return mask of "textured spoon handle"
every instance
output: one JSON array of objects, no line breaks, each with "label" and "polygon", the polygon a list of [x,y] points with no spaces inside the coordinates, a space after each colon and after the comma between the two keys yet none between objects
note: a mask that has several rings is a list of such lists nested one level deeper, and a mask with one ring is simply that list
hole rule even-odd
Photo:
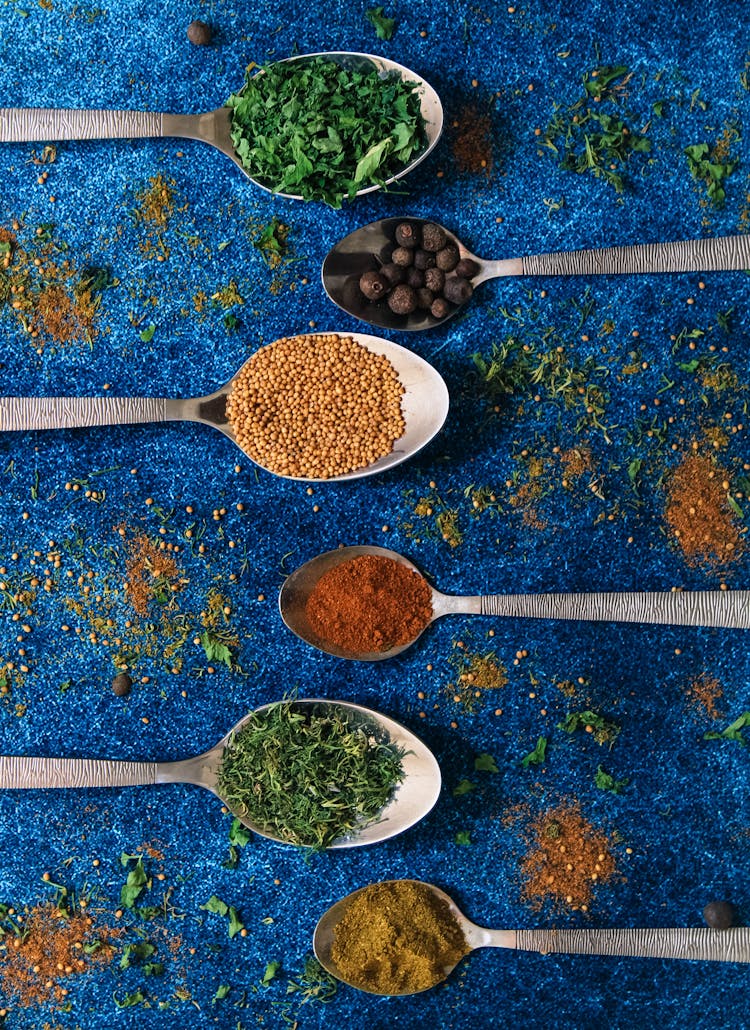
[{"label": "textured spoon handle", "polygon": [[661,958],[705,961],[750,962],[750,927],[738,927],[725,930],[717,930],[706,928],[687,928],[524,930],[517,931],[517,949],[538,952]]},{"label": "textured spoon handle", "polygon": [[507,617],[593,621],[629,622],[750,629],[750,591],[692,591],[688,592],[628,592],[520,595],[489,595],[480,598],[480,614]]},{"label": "textured spoon handle", "polygon": [[156,780],[157,764],[152,762],[133,762],[87,759],[76,759],[15,756],[0,756],[0,789],[66,788],[99,787],[121,787],[153,784]]},{"label": "textured spoon handle", "polygon": [[85,427],[90,426],[160,422],[167,421],[167,400],[160,398],[128,398],[106,397],[94,398],[72,397],[42,398],[1,397],[0,402],[0,430],[30,430]]},{"label": "textured spoon handle", "polygon": [[151,137],[162,137],[162,114],[153,112],[97,110],[24,108],[0,108],[0,142],[31,142],[35,141]]},{"label": "textured spoon handle", "polygon": [[750,236],[729,236],[686,241],[637,245],[527,256],[522,259],[523,274],[535,276],[566,275],[572,276],[606,274],[659,273],[688,271],[737,270],[750,268]]}]

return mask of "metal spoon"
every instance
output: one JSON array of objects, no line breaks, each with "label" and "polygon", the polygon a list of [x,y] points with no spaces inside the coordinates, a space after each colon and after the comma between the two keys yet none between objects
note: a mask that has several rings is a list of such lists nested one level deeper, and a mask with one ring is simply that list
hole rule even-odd
[{"label": "metal spoon", "polygon": [[[226,404],[231,388],[240,371],[217,392],[203,397],[188,399],[97,397],[0,397],[0,431],[21,431],[177,421],[196,421],[212,426],[237,444],[233,428],[227,419]],[[341,333],[376,354],[387,356],[405,390],[400,403],[406,431],[395,443],[392,451],[371,464],[347,473],[329,478],[326,482],[358,479],[390,469],[411,457],[423,447],[439,432],[447,416],[449,401],[447,388],[440,374],[426,361],[411,351],[385,339],[359,333]],[[311,477],[284,477],[305,481],[321,481]]]},{"label": "metal spoon", "polygon": [[[472,259],[479,267],[479,272],[470,280],[474,288],[487,280],[498,277],[606,275],[725,270],[742,270],[750,268],[750,236],[733,236],[544,254],[504,260],[484,260],[471,253],[453,233],[444,229],[450,241],[457,246],[461,259]],[[409,315],[397,315],[389,308],[386,299],[368,301],[359,289],[359,279],[364,272],[378,269],[388,262],[395,245],[395,229],[401,222],[423,227],[427,220],[409,217],[388,217],[361,227],[346,236],[330,250],[322,265],[322,283],[330,299],[349,314],[378,327],[411,331],[435,327],[456,315],[465,305],[455,306],[443,317],[435,317],[427,310],[418,309]]]},{"label": "metal spoon", "polygon": [[[579,929],[490,930],[471,922],[458,908],[449,895],[432,884],[421,883],[438,898],[446,902],[462,930],[469,950],[488,947],[544,953],[574,954],[732,962],[750,962],[750,927],[737,927],[721,930],[707,928]],[[313,947],[316,958],[327,971],[340,980],[362,990],[368,990],[352,982],[342,974],[331,955],[336,929],[354,898],[366,888],[361,888],[332,905],[320,919],[314,932]],[[444,968],[442,975],[426,989],[430,989],[448,977],[457,963]],[[420,993],[415,991],[403,991],[398,994]]]},{"label": "metal spoon", "polygon": [[[219,794],[218,779],[223,752],[233,734],[239,732],[251,716],[247,715],[239,721],[214,747],[200,755],[180,761],[162,762],[139,762],[96,759],[0,756],[0,789],[77,788],[111,788],[173,783],[188,783],[203,787],[215,794],[244,825],[257,834],[283,843],[280,838],[256,826]],[[378,712],[353,703],[312,698],[292,702],[294,707],[306,711],[344,711],[349,718],[370,727],[403,751],[402,765],[404,776],[392,799],[382,810],[377,820],[367,824],[355,835],[338,840],[330,846],[337,849],[363,846],[391,838],[415,825],[432,809],[440,793],[441,775],[437,761],[425,744],[405,727]],[[255,710],[261,713],[271,705],[264,705]]]},{"label": "metal spoon", "polygon": [[[229,107],[224,106],[209,112],[191,115],[121,110],[94,110],[26,108],[0,108],[0,142],[29,142],[55,140],[92,140],[97,139],[178,137],[198,140],[215,147],[231,159],[254,184],[272,193],[264,183],[252,177],[242,164],[234,149],[230,134],[231,112]],[[286,58],[286,62],[308,61],[321,56],[348,69],[363,70],[374,67],[383,79],[396,73],[405,81],[417,83],[426,140],[425,148],[403,168],[387,180],[387,184],[403,177],[427,157],[438,141],[443,128],[443,114],[441,102],[435,90],[413,71],[384,57],[356,52],[322,52]],[[380,185],[371,185],[358,191],[356,197],[379,189]],[[292,199],[303,199],[300,195],[280,193],[276,195]]]},{"label": "metal spoon", "polygon": [[[513,594],[464,596],[446,595],[432,587],[432,622],[442,616],[454,614],[505,617],[592,621],[628,622],[744,629],[750,629],[750,591],[709,591],[617,592],[572,594],[550,593],[533,595]],[[343,658],[375,662],[395,656],[413,644],[421,633],[408,642],[381,652],[346,653],[314,632],[306,616],[305,607],[310,594],[325,572],[360,555],[374,555],[392,559],[417,572],[417,567],[405,557],[392,550],[376,546],[356,545],[325,552],[308,561],[287,577],[281,588],[279,602],[281,616],[287,627],[303,640],[322,651]]]}]

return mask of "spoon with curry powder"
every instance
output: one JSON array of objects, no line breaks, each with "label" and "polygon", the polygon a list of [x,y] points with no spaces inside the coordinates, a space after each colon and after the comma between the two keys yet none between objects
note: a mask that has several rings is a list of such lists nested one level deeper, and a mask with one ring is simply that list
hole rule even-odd
[{"label": "spoon with curry powder", "polygon": [[[267,182],[253,176],[246,167],[232,140],[232,107],[228,104],[209,112],[197,114],[179,114],[122,110],[48,109],[38,108],[0,108],[0,142],[21,142],[179,137],[201,141],[214,147],[230,158],[254,184],[278,196],[299,200],[304,199],[300,193],[272,189]],[[427,157],[439,140],[443,125],[443,112],[440,100],[434,89],[413,71],[385,57],[363,53],[343,51],[297,55],[270,65],[274,69],[294,63],[310,63],[322,59],[347,71],[368,74],[374,71],[387,89],[391,79],[398,79],[414,89],[418,97],[423,139],[422,145],[402,167],[397,167],[382,183],[371,179],[353,195],[358,196],[369,193],[404,177]],[[404,117],[394,110],[392,117],[395,127],[393,135],[379,142],[381,152],[392,150],[399,130],[406,127],[398,121]],[[338,153],[342,152],[347,140],[338,138]],[[324,125],[318,132],[330,146]],[[366,111],[354,128],[360,128],[367,116]],[[351,169],[352,178],[357,180],[356,169]]]},{"label": "spoon with curry powder", "polygon": [[[251,736],[250,743],[243,746],[245,757],[261,722],[280,712],[288,725],[316,719],[327,724],[321,730],[329,750],[337,738],[330,724],[345,724],[347,757],[353,751],[360,756],[351,771],[340,749],[329,760],[317,757],[326,749],[315,743],[315,761],[322,771],[311,778],[309,754],[306,765],[296,747],[297,760],[271,771],[277,790],[294,799],[294,817],[310,819],[310,810],[318,821],[308,831],[327,829],[336,818],[349,829],[325,845],[326,850],[367,846],[393,837],[415,825],[434,807],[441,789],[440,767],[431,751],[416,735],[399,723],[371,709],[353,703],[312,698],[287,700],[262,706],[244,717],[211,750],[184,760],[164,762],[48,757],[0,756],[0,789],[79,788],[114,788],[145,785],[187,783],[202,787],[215,794],[236,818],[256,834],[281,843],[313,847],[311,841],[296,838],[289,833],[282,834],[282,816],[269,810],[267,819],[256,814],[262,807],[254,791],[260,777],[249,774],[247,784],[241,785],[242,766],[233,757],[244,730]],[[395,781],[384,805],[366,818],[360,817],[370,793],[383,790],[383,769],[371,767],[370,751],[383,746],[400,757],[400,778]],[[343,803],[345,783],[348,792],[356,794],[340,818],[336,813],[336,801]],[[267,766],[268,749],[259,751],[258,761]],[[328,784],[329,765],[338,777],[336,783]],[[252,808],[243,804],[239,795],[252,796]],[[272,789],[265,784],[263,802],[272,797]],[[277,755],[279,743],[272,740],[271,754]],[[291,747],[286,731],[280,742]]]},{"label": "spoon with curry powder", "polygon": [[[325,552],[306,562],[287,577],[280,590],[279,603],[281,617],[288,628],[309,644],[329,654],[348,659],[375,661],[393,657],[412,645],[431,622],[444,615],[480,615],[502,617],[661,624],[742,629],[750,629],[750,591],[691,591],[512,594],[463,596],[445,594],[430,586],[416,566],[397,552],[377,546],[356,545]],[[415,623],[413,611],[404,611],[403,623],[408,632],[395,644],[387,640],[394,624],[378,628],[378,620],[385,607],[400,603],[402,607],[424,594],[429,603]],[[422,588],[416,595],[399,581],[389,589],[390,571],[395,563],[414,575],[413,586]],[[381,567],[383,575],[372,577],[367,571],[374,564]],[[327,618],[317,619],[318,601],[322,606]],[[374,639],[383,642],[377,649],[366,642]],[[359,647],[352,644],[358,633],[362,641]],[[363,593],[369,596],[369,603],[360,603]],[[332,597],[339,610],[333,611],[330,604]]]},{"label": "spoon with curry powder", "polygon": [[439,432],[448,413],[449,399],[446,384],[436,369],[414,352],[382,338],[356,333],[319,333],[281,338],[255,352],[226,385],[208,396],[190,399],[118,397],[0,397],[0,431],[20,431],[183,421],[197,421],[216,428],[241,448],[259,467],[286,478],[304,481],[338,481],[358,479],[390,469],[413,456]]},{"label": "spoon with curry powder", "polygon": [[[322,265],[322,283],[329,298],[338,306],[355,317],[378,327],[408,331],[432,328],[459,314],[470,300],[476,287],[492,278],[609,275],[744,270],[750,268],[750,236],[731,236],[682,241],[629,245],[492,260],[479,259],[454,234],[437,223],[415,217],[388,217],[365,225],[348,234],[332,247]],[[414,279],[413,296],[407,292],[409,276],[421,274],[429,288],[426,302]],[[412,296],[411,304],[405,302],[406,296]]]},{"label": "spoon with curry powder", "polygon": [[701,928],[551,929],[491,930],[473,923],[462,913],[449,895],[433,885],[413,880],[391,880],[358,889],[330,907],[320,919],[313,934],[313,950],[319,962],[332,975],[351,986],[369,993],[390,996],[415,994],[430,989],[447,978],[463,956],[476,949],[488,947],[551,954],[571,954],[731,962],[750,962],[750,927],[722,929]]}]

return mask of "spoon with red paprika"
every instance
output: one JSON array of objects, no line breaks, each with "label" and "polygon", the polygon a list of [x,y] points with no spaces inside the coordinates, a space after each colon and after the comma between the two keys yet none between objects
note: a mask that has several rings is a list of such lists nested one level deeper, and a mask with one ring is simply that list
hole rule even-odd
[{"label": "spoon with red paprika", "polygon": [[660,591],[518,594],[460,596],[445,594],[430,585],[414,563],[391,549],[359,544],[325,552],[303,564],[284,581],[279,596],[280,615],[288,628],[309,644],[336,657],[375,662],[395,656],[413,644],[430,623],[445,615],[479,615],[501,617],[675,625],[740,629],[750,629],[750,591]]}]

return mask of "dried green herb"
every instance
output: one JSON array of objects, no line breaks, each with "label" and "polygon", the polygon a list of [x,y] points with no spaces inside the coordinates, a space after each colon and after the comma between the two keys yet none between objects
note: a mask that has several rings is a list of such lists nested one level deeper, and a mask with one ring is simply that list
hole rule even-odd
[{"label": "dried green herb", "polygon": [[480,771],[484,771],[492,773],[498,773],[499,769],[493,756],[488,753],[482,753],[476,756],[474,763],[475,770]]},{"label": "dried green herb", "polygon": [[563,721],[558,724],[558,728],[572,735],[576,730],[583,729],[592,734],[596,742],[601,745],[606,743],[611,748],[620,732],[621,727],[616,723],[591,710],[568,713]]},{"label": "dried green herb", "polygon": [[594,780],[595,784],[599,789],[610,792],[614,794],[620,794],[629,781],[627,778],[620,779],[616,779],[599,765],[595,774]]},{"label": "dried green herb", "polygon": [[746,711],[721,732],[713,731],[704,732],[704,740],[723,739],[731,740],[739,743],[744,746],[747,742],[742,732],[742,730],[750,726],[750,712]]},{"label": "dried green herb", "polygon": [[686,147],[684,151],[692,178],[705,184],[708,197],[716,208],[723,207],[726,195],[723,182],[737,167],[738,162],[721,160],[706,142]]},{"label": "dried green herb", "polygon": [[320,851],[376,818],[403,777],[402,751],[387,740],[379,739],[377,727],[355,721],[344,712],[327,708],[302,710],[287,699],[254,713],[225,748],[219,774],[219,791],[229,806],[257,827],[288,843]]},{"label": "dried green herb", "polygon": [[547,737],[540,736],[534,749],[521,759],[521,765],[525,768],[532,764],[537,765],[544,763],[546,757]]},{"label": "dried green herb", "polygon": [[374,8],[366,10],[365,15],[368,20],[375,30],[377,37],[382,40],[389,40],[392,38],[396,25],[395,19],[388,17],[384,14],[384,9],[382,5]]},{"label": "dried green herb", "polygon": [[303,61],[279,62],[263,67],[258,75],[249,73],[242,91],[229,97],[227,104],[231,110],[231,137],[237,154],[248,172],[271,191],[297,195],[306,200],[320,200],[337,209],[360,189],[381,184],[402,169],[426,144],[417,85],[392,75],[382,78],[374,66],[356,69],[345,67],[323,57]]}]

